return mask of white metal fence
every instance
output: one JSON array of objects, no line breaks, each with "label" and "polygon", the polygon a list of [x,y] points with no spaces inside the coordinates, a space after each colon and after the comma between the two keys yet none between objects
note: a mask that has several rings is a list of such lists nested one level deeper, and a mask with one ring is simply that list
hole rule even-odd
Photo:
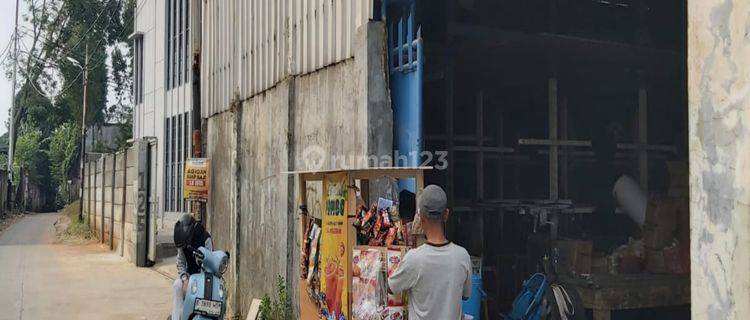
[{"label": "white metal fence", "polygon": [[373,0],[238,0],[212,1],[204,0],[202,12],[202,54],[201,71],[203,118],[227,110],[231,101],[236,97],[243,99],[250,97],[271,87],[289,75],[296,75],[308,73],[353,56],[354,39],[357,28],[373,17]]}]

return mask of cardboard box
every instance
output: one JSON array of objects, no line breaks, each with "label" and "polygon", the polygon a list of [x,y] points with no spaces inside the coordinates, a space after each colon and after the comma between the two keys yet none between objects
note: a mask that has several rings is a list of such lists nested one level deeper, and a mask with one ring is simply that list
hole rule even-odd
[{"label": "cardboard box", "polygon": [[690,274],[690,253],[689,246],[683,245],[679,245],[666,248],[663,251],[664,260],[666,271],[672,274]]},{"label": "cardboard box", "polygon": [[690,243],[690,213],[689,198],[680,198],[676,201],[678,201],[677,223],[676,232],[676,237],[680,244],[686,244],[686,245]]},{"label": "cardboard box", "polygon": [[642,232],[642,239],[645,247],[656,250],[662,249],[673,243],[677,227],[677,222],[678,212],[681,210],[680,203],[677,199],[666,198],[664,199],[653,199],[649,201],[646,214],[645,221]]},{"label": "cardboard box", "polygon": [[594,274],[604,274],[609,273],[609,267],[608,256],[605,256],[601,254],[596,255],[595,253],[592,257],[591,268],[591,273]]},{"label": "cardboard box", "polygon": [[639,273],[643,271],[643,258],[634,256],[622,256],[619,258],[618,269],[617,267],[618,274],[632,274]]},{"label": "cardboard box", "polygon": [[646,262],[645,267],[646,271],[651,273],[662,274],[668,273],[666,267],[663,250],[648,249],[647,247],[646,252]]},{"label": "cardboard box", "polygon": [[591,274],[592,241],[574,240],[559,240],[554,242],[554,248],[557,248],[559,255],[559,259],[557,267],[560,274],[568,274],[572,273],[581,274]]},{"label": "cardboard box", "polygon": [[669,174],[669,184],[668,195],[671,197],[686,197],[689,193],[689,176],[688,163],[684,161],[667,161],[667,167]]},{"label": "cardboard box", "polygon": [[679,245],[675,245],[659,250],[647,249],[646,264],[646,270],[651,273],[662,274],[690,274],[690,256],[689,249],[687,246]]}]

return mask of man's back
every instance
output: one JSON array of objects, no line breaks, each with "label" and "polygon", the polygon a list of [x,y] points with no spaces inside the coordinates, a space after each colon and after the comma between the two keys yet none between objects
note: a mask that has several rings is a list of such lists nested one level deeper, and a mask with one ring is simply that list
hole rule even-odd
[{"label": "man's back", "polygon": [[409,297],[409,319],[443,319],[456,320],[462,318],[462,297],[468,298],[471,292],[471,263],[469,255],[465,249],[452,243],[439,246],[425,244],[407,253],[398,269],[389,280],[389,287],[394,292],[406,292]]}]

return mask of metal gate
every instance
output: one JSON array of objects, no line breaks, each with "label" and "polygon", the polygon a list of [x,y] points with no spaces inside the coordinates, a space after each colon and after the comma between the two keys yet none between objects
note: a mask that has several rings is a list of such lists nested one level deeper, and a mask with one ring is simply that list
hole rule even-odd
[{"label": "metal gate", "polygon": [[[394,127],[395,143],[394,148],[400,157],[406,156],[407,163],[394,163],[398,166],[418,166],[421,161],[422,141],[423,69],[423,42],[421,36],[421,27],[416,25],[416,4],[414,0],[402,0],[398,1],[389,1],[387,11],[389,54],[390,88],[394,114]],[[415,192],[416,182],[412,180],[400,181],[401,189]],[[398,161],[399,157],[394,157],[394,161]]]}]

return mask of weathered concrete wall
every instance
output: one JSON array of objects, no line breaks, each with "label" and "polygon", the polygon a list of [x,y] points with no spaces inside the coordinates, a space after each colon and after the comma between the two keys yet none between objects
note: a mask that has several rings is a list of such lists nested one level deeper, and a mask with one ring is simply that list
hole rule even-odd
[{"label": "weathered concrete wall", "polygon": [[[100,241],[108,245],[112,240],[113,249],[130,262],[134,262],[135,254],[136,229],[134,225],[135,221],[135,196],[137,185],[137,150],[133,147],[115,154],[106,154],[86,162],[87,177],[84,181],[84,197],[82,203],[85,216]],[[102,220],[105,224],[102,231]]]},{"label": "weathered concrete wall", "polygon": [[103,227],[103,229],[99,232],[102,236],[103,243],[109,243],[111,235],[111,228],[113,197],[112,193],[113,183],[114,154],[106,154],[103,158],[104,163],[103,174],[103,198],[102,211],[100,216],[103,221],[98,227]]},{"label": "weathered concrete wall", "polygon": [[232,314],[245,315],[253,298],[258,298],[275,290],[277,274],[285,277],[296,305],[298,288],[299,234],[296,208],[298,204],[294,177],[281,172],[315,169],[328,169],[333,165],[328,158],[321,167],[311,168],[303,158],[306,148],[313,146],[325,155],[346,157],[390,154],[392,147],[392,117],[385,73],[385,29],[381,23],[371,23],[359,30],[354,58],[303,76],[290,78],[254,97],[237,103],[230,111],[215,115],[208,119],[207,154],[211,159],[212,172],[211,181],[212,187],[206,221],[218,249],[230,250],[233,266],[227,274]]},{"label": "weathered concrete wall", "polygon": [[104,191],[102,186],[103,180],[103,161],[102,156],[96,160],[94,167],[95,167],[94,186],[94,202],[92,206],[92,220],[89,222],[95,232],[96,237],[99,238],[101,237],[100,230],[103,199],[103,195]]},{"label": "weathered concrete wall", "polygon": [[[236,164],[237,146],[235,130],[235,114],[231,112],[225,112],[208,119],[207,132],[207,154],[211,159],[211,167],[210,184],[211,188],[210,199],[207,204],[207,210],[206,225],[212,236],[214,248],[230,252],[230,266],[224,276],[227,283],[234,283],[236,278],[236,261],[237,257],[236,234],[236,209],[235,202],[237,194],[236,189]],[[236,287],[228,287],[228,297],[229,305],[228,314],[233,314],[237,296]]]},{"label": "weathered concrete wall", "polygon": [[122,255],[130,262],[135,262],[136,242],[136,230],[135,226],[136,220],[136,203],[138,183],[137,181],[138,173],[137,168],[138,150],[133,147],[127,149],[127,161],[125,174],[126,178],[125,199],[126,199],[125,210],[124,225],[122,226],[124,237],[124,243]]},{"label": "weathered concrete wall", "polygon": [[689,105],[691,218],[692,319],[746,319],[750,313],[750,186],[750,83],[750,2],[743,0],[690,0],[689,4],[688,43]]},{"label": "weathered concrete wall", "polygon": [[124,186],[125,178],[125,173],[124,169],[126,165],[125,160],[125,152],[120,152],[115,155],[114,164],[114,168],[115,172],[113,184],[114,188],[114,193],[112,201],[113,209],[112,216],[113,214],[113,250],[119,253],[121,253],[123,249],[123,230],[122,226],[124,221],[123,219],[124,213],[124,195],[125,190]]},{"label": "weathered concrete wall", "polygon": [[[288,211],[287,198],[289,189],[287,175],[280,173],[287,170],[289,153],[288,141],[289,137],[290,82],[283,82],[271,90],[245,102],[235,113],[238,118],[239,140],[238,148],[239,180],[239,232],[239,283],[240,293],[239,310],[246,312],[252,302],[252,298],[273,290],[277,275],[287,276],[287,242],[291,240],[286,237],[288,229],[287,220]],[[254,273],[253,270],[264,271]]]}]

